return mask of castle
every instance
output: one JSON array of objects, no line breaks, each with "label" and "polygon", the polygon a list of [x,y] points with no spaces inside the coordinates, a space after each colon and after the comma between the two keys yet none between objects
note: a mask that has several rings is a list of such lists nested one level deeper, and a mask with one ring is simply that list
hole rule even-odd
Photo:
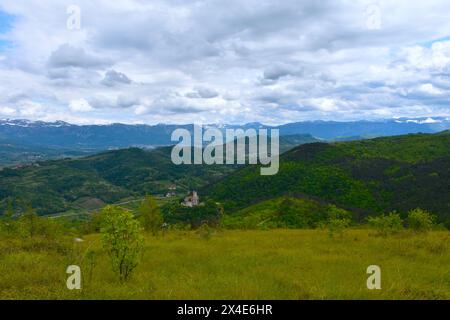
[{"label": "castle", "polygon": [[184,200],[182,203],[183,206],[191,207],[198,206],[199,204],[199,197],[196,191],[192,191]]}]

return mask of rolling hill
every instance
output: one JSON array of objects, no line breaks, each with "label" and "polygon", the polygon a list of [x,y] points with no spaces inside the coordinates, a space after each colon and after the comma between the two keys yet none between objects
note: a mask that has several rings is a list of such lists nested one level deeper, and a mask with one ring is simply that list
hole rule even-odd
[{"label": "rolling hill", "polygon": [[[193,188],[197,189],[235,170],[238,165],[217,165],[213,166],[203,165],[174,165],[171,160],[171,147],[161,147],[149,150],[137,148],[114,150],[82,158],[39,161],[26,165],[0,170],[0,211],[5,208],[8,199],[13,199],[19,206],[19,202],[30,201],[40,214],[51,214],[73,209],[90,207],[103,204],[116,202],[125,198],[151,194],[166,194],[170,185],[177,184],[178,192],[182,194]],[[280,138],[280,150],[286,151],[300,144],[318,140],[308,135],[293,135]]]},{"label": "rolling hill", "polygon": [[204,190],[214,200],[223,202],[227,211],[232,212],[262,201],[286,195],[305,195],[317,197],[325,201],[349,208],[358,213],[358,217],[361,221],[367,214],[396,210],[404,214],[408,210],[418,207],[429,210],[439,216],[439,221],[449,223],[450,217],[450,130],[437,134],[417,134],[379,138],[368,140],[346,142],[306,144],[292,149],[281,156],[279,173],[274,176],[261,176],[258,166],[249,166],[242,168],[213,184],[207,186]]},{"label": "rolling hill", "polygon": [[170,156],[171,148],[166,147],[153,150],[144,150],[137,148],[132,148],[105,152],[100,154],[77,159],[66,159],[38,162],[32,165],[16,168],[5,168],[0,171],[0,208],[4,208],[8,199],[13,199],[18,206],[21,201],[30,201],[39,214],[48,214],[60,212],[75,208],[82,202],[112,203],[128,197],[144,195],[148,193],[154,194],[165,193],[171,184],[176,184],[179,191],[186,191],[190,188],[199,188],[208,181],[213,181],[233,170],[235,166],[181,165],[177,166],[172,163]]}]

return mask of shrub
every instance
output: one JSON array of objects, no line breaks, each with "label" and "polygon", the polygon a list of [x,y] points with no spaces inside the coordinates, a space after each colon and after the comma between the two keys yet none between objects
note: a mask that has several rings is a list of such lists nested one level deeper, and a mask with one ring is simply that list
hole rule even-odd
[{"label": "shrub", "polygon": [[18,221],[19,225],[19,229],[22,236],[29,237],[33,237],[38,234],[38,225],[39,223],[41,218],[37,215],[35,210],[34,210],[30,204],[26,208],[24,213],[20,217]]},{"label": "shrub", "polygon": [[327,215],[328,219],[344,219],[349,221],[349,224],[352,220],[352,213],[346,210],[339,208],[334,205],[329,205],[327,208]]},{"label": "shrub", "polygon": [[335,238],[333,237],[338,236],[341,238],[343,237],[345,229],[349,227],[350,225],[350,220],[346,219],[342,219],[333,218],[329,219],[327,225],[329,236],[331,238]]},{"label": "shrub", "polygon": [[215,232],[214,228],[210,227],[207,223],[203,223],[198,229],[197,232],[199,236],[203,239],[207,240],[211,239],[211,238]]},{"label": "shrub", "polygon": [[408,217],[407,219],[409,228],[417,232],[426,232],[432,229],[434,222],[434,216],[430,213],[426,211],[419,208],[418,208],[408,212]]},{"label": "shrub", "polygon": [[102,211],[102,217],[103,225],[101,229],[102,239],[103,245],[111,259],[113,271],[118,274],[120,282],[127,281],[138,264],[140,254],[143,248],[143,244],[144,240],[142,234],[142,229],[139,222],[134,218],[132,213],[120,207],[110,205],[105,207]]},{"label": "shrub", "polygon": [[336,235],[342,238],[344,234],[345,229],[347,229],[350,225],[352,220],[351,219],[352,216],[351,213],[343,209],[338,208],[334,205],[330,205],[327,209],[327,213],[328,217],[326,225],[328,229],[329,237],[333,239]]},{"label": "shrub", "polygon": [[146,196],[141,204],[138,209],[140,220],[143,226],[146,231],[150,231],[155,236],[161,229],[163,222],[163,218],[160,210],[154,198],[150,196]]},{"label": "shrub", "polygon": [[79,230],[81,234],[86,234],[99,233],[101,230],[102,225],[102,221],[101,212],[94,212],[86,217],[86,219],[80,223]]},{"label": "shrub", "polygon": [[13,204],[12,200],[8,200],[7,208],[3,214],[2,218],[0,221],[0,232],[8,235],[12,235],[16,233],[17,233],[17,223],[13,220],[14,212]]},{"label": "shrub", "polygon": [[369,225],[375,229],[379,234],[385,237],[392,234],[399,233],[403,228],[403,222],[399,214],[395,212],[392,212],[387,215],[383,215],[372,217],[368,217],[368,221]]}]

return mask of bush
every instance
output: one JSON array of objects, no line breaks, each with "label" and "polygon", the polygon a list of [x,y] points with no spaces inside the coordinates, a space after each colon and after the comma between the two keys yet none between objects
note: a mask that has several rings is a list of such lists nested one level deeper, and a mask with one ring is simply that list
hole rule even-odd
[{"label": "bush", "polygon": [[20,234],[21,232],[22,236],[29,237],[33,237],[38,234],[38,226],[41,218],[37,215],[35,210],[33,209],[31,205],[28,205],[25,210],[24,214],[20,216],[19,221],[18,219]]},{"label": "bush", "polygon": [[351,223],[352,219],[352,213],[346,210],[339,208],[334,205],[329,205],[327,208],[327,217],[329,220],[332,219],[343,219],[348,220],[349,224]]},{"label": "bush", "polygon": [[154,236],[161,230],[163,222],[163,218],[160,210],[154,198],[150,196],[146,196],[141,204],[138,209],[139,218],[143,226],[146,231],[150,231]]},{"label": "bush", "polygon": [[0,220],[0,233],[2,233],[8,235],[12,235],[17,233],[17,224],[14,220],[13,218],[14,214],[14,210],[13,205],[11,200],[9,200],[8,203],[7,208]]},{"label": "bush", "polygon": [[144,241],[140,224],[134,217],[132,213],[120,207],[110,205],[105,207],[102,211],[102,217],[103,225],[101,229],[103,245],[111,259],[113,271],[118,274],[120,282],[127,281],[138,264],[140,254],[143,248]]},{"label": "bush", "polygon": [[408,217],[407,219],[409,228],[417,232],[425,232],[430,231],[433,227],[435,217],[430,213],[426,211],[419,208],[418,208],[408,212]]},{"label": "bush", "polygon": [[198,228],[197,233],[201,238],[207,240],[211,239],[211,238],[215,232],[214,228],[210,227],[207,223],[204,223]]},{"label": "bush", "polygon": [[349,227],[350,225],[350,221],[351,220],[347,219],[332,218],[328,220],[327,225],[329,236],[331,238],[335,238],[335,236],[339,236],[341,238],[343,237],[345,229]]},{"label": "bush", "polygon": [[403,222],[399,214],[395,212],[392,212],[387,215],[384,215],[372,217],[368,217],[368,224],[372,227],[377,231],[379,235],[386,237],[393,234],[398,233],[403,229]]},{"label": "bush", "polygon": [[342,238],[344,234],[345,229],[347,229],[351,225],[351,221],[352,214],[346,210],[338,208],[334,205],[330,205],[327,209],[327,214],[328,216],[326,225],[328,229],[329,235],[330,238],[334,238],[336,235]]},{"label": "bush", "polygon": [[79,230],[81,234],[86,234],[99,233],[101,230],[102,225],[102,221],[101,212],[95,212],[89,215],[88,215],[84,221],[82,221],[79,227]]}]

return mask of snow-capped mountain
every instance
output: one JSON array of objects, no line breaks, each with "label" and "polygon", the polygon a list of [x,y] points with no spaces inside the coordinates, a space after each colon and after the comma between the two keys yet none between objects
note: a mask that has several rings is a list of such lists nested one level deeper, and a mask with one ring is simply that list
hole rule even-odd
[{"label": "snow-capped mountain", "polygon": [[[173,131],[178,128],[184,128],[192,131],[192,125],[175,125],[169,124],[147,125],[114,124],[106,125],[75,125],[62,121],[51,122],[3,119],[0,123],[0,139],[25,145],[32,145],[55,148],[86,149],[101,149],[120,148],[132,146],[152,146],[173,144],[170,138]],[[351,122],[317,121],[296,122],[277,126],[267,126],[260,123],[251,123],[243,125],[217,124],[211,124],[206,127],[214,127],[223,130],[231,128],[255,129],[266,128],[278,128],[281,135],[304,134],[310,134],[317,138],[328,140],[356,137],[370,137],[396,135],[421,132],[426,133],[432,133],[450,129],[450,119],[443,117],[427,117],[425,118],[402,118],[374,121],[355,121]]]}]

